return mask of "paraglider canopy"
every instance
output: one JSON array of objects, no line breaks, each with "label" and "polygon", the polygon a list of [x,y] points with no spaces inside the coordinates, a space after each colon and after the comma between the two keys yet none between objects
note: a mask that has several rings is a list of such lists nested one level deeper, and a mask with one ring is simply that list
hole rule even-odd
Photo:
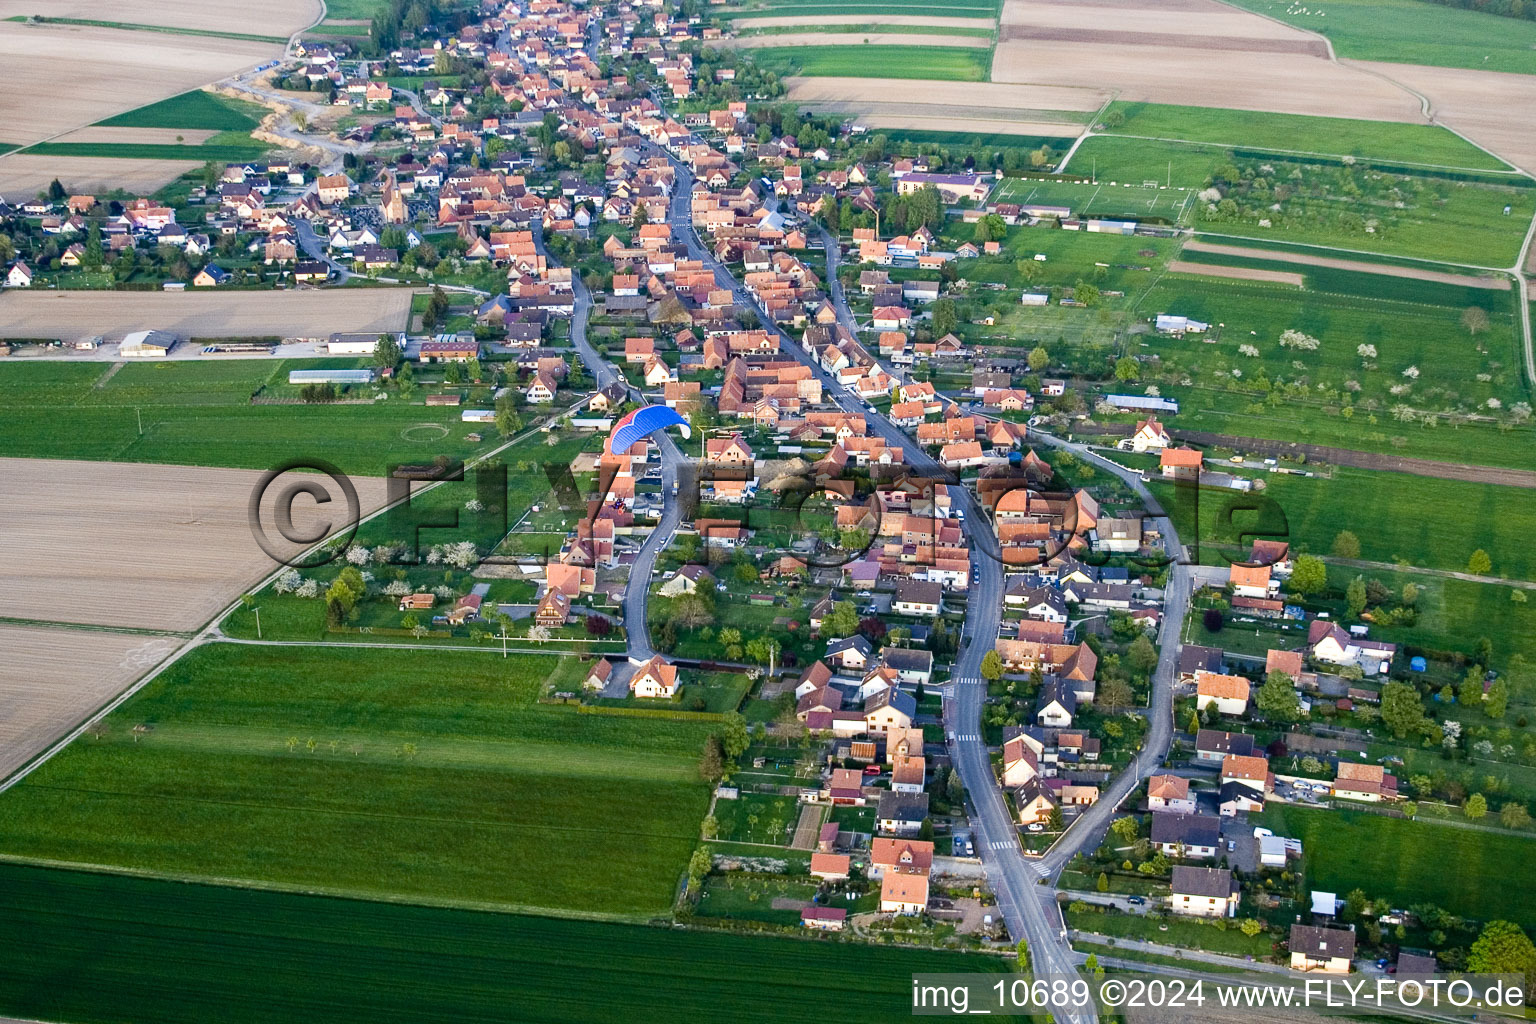
[{"label": "paraglider canopy", "polygon": [[632,446],[652,433],[674,425],[680,427],[685,440],[691,438],[691,429],[686,419],[673,409],[665,406],[645,406],[624,415],[614,426],[608,442],[608,452],[615,454],[624,453]]}]

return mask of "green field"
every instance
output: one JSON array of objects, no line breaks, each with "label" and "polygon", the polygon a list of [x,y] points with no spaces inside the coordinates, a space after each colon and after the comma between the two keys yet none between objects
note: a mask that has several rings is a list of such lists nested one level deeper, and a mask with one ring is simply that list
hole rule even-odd
[{"label": "green field", "polygon": [[346,21],[371,19],[387,6],[387,0],[326,0],[326,19]]},{"label": "green field", "polygon": [[[1480,547],[1491,555],[1495,574],[1527,580],[1536,574],[1536,553],[1527,541],[1536,525],[1536,501],[1531,490],[1338,467],[1332,480],[1269,474],[1263,495],[1278,505],[1285,519],[1226,510],[1252,504],[1252,496],[1208,487],[1200,490],[1200,541],[1233,543],[1240,531],[1261,522],[1267,528],[1287,528],[1291,543],[1304,552],[1327,553],[1339,531],[1350,530],[1360,538],[1362,559],[1389,563],[1401,558],[1405,564],[1463,572],[1471,552]],[[1173,485],[1154,482],[1153,492],[1187,521],[1190,510],[1172,502]]]},{"label": "green field", "polygon": [[254,140],[246,132],[225,132],[213,137],[203,143],[167,144],[141,143],[77,143],[55,142],[39,143],[28,148],[29,153],[65,158],[154,159],[213,161],[225,163],[239,163],[255,160],[272,148],[268,145]]},{"label": "green field", "polygon": [[256,128],[265,110],[254,104],[246,103],[201,90],[195,90],[97,122],[100,127],[124,127],[208,129],[223,131]]},{"label": "green field", "polygon": [[[1444,128],[1437,126],[1119,101],[1111,105],[1104,117],[1124,117],[1123,123],[1111,129],[1111,134],[1289,152],[1355,157],[1360,159],[1484,170],[1509,170],[1508,165]],[[1536,37],[1536,25],[1531,25],[1532,35]]]},{"label": "green field", "polygon": [[739,37],[766,36],[807,33],[869,34],[877,33],[977,37],[991,37],[993,33],[992,27],[979,23],[974,26],[961,26],[906,24],[883,24],[877,21],[869,23],[850,24],[846,23],[826,24],[779,25],[760,28],[749,28],[737,33]]},{"label": "green field", "polygon": [[[395,398],[366,405],[251,405],[250,395],[264,385],[286,394],[288,370],[313,366],[362,365],[356,360],[234,360],[126,365],[100,388],[95,386],[110,364],[63,362],[8,362],[0,368],[0,454],[18,457],[152,462],[265,469],[280,461],[307,456],[322,457],[350,473],[380,475],[392,463],[426,460],[441,455],[464,457],[479,447],[465,438],[477,425],[461,423],[457,409],[406,403]],[[425,423],[435,429],[411,431]]]},{"label": "green field", "polygon": [[872,22],[884,14],[930,15],[995,19],[1001,6],[998,0],[852,0],[839,4],[830,4],[825,0],[762,0],[724,9],[708,10],[709,17],[725,21],[740,18],[801,15],[806,16],[868,14]]},{"label": "green field", "polygon": [[1378,579],[1398,593],[1407,582],[1418,586],[1417,620],[1412,626],[1372,626],[1372,638],[1443,651],[1460,651],[1472,655],[1478,638],[1485,636],[1494,644],[1494,667],[1502,667],[1510,657],[1518,653],[1529,662],[1536,662],[1536,594],[1524,604],[1511,601],[1511,586],[1478,583],[1409,571],[1364,571],[1343,565],[1330,566],[1330,585],[1341,593],[1355,575]]},{"label": "green field", "polygon": [[863,45],[854,47],[785,46],[751,50],[753,62],[760,67],[780,75],[827,76],[984,81],[990,70],[991,50],[976,48],[911,46],[900,45]]},{"label": "green field", "polygon": [[1363,812],[1314,809],[1272,803],[1252,820],[1282,835],[1302,839],[1307,887],[1345,894],[1359,887],[1371,898],[1386,898],[1395,908],[1430,902],[1456,914],[1480,920],[1500,918],[1518,922],[1528,930],[1536,925],[1536,891],[1528,886],[1510,884],[1510,866],[1525,863],[1536,849],[1532,839],[1386,817]]},{"label": "green field", "polygon": [[259,1024],[311,1020],[339,1024],[403,1024],[433,1020],[574,1024],[603,1020],[647,1022],[726,1019],[743,1024],[810,1024],[826,1020],[826,994],[837,992],[837,1018],[855,1024],[882,1024],[909,1012],[911,977],[915,971],[963,972],[1000,969],[998,960],[972,955],[429,908],[0,865],[0,939],[9,954],[0,960],[0,1012],[25,1018],[93,1024],[150,1019],[167,1024]]},{"label": "green field", "polygon": [[580,679],[577,660],[525,655],[512,660],[466,652],[251,647],[217,644],[196,649],[106,719],[104,735],[83,737],[0,799],[0,854],[208,879],[233,879],[338,892],[621,916],[665,913],[696,839],[709,792],[696,773],[706,724],[577,713],[574,707],[533,702],[544,682]]},{"label": "green field", "polygon": [[1146,187],[1138,184],[1114,185],[1107,183],[1083,184],[1067,181],[1010,178],[1000,182],[989,202],[1034,203],[1070,207],[1076,216],[1114,217],[1119,216],[1143,220],[1156,219],[1177,222],[1183,217],[1188,204],[1194,201],[1193,193],[1187,190]]},{"label": "green field", "polygon": [[1340,58],[1536,74],[1536,26],[1531,21],[1410,0],[1310,0],[1304,5],[1267,0],[1234,0],[1235,5],[1328,37]]}]

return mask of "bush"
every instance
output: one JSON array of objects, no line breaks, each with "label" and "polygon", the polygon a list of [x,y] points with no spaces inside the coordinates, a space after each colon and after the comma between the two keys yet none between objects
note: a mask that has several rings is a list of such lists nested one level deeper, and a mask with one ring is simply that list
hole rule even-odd
[{"label": "bush", "polygon": [[1216,633],[1221,631],[1224,626],[1224,615],[1220,610],[1213,608],[1205,610],[1203,614],[1203,624],[1205,629],[1209,632]]}]

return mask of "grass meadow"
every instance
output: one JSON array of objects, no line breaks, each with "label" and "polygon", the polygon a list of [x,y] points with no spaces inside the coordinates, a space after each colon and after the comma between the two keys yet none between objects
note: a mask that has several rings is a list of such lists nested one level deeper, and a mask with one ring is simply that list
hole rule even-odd
[{"label": "grass meadow", "polygon": [[[724,21],[739,18],[868,14],[872,21],[878,21],[881,15],[932,15],[950,17],[968,17],[991,20],[996,18],[1000,8],[1000,0],[848,0],[840,4],[831,4],[824,0],[756,0],[742,5],[709,11],[707,16]],[[368,0],[343,0],[350,3]]]},{"label": "grass meadow", "polygon": [[[1397,473],[1336,467],[1332,479],[1267,474],[1265,490],[1249,495],[1217,488],[1202,488],[1199,497],[1200,541],[1219,543],[1241,542],[1240,533],[1261,524],[1267,532],[1284,530],[1299,551],[1327,554],[1338,533],[1347,529],[1359,536],[1362,559],[1464,572],[1470,554],[1479,547],[1490,553],[1494,574],[1521,579],[1536,577],[1536,557],[1527,540],[1536,525],[1536,502],[1528,489],[1426,478]],[[1175,500],[1173,485],[1154,481],[1153,493],[1187,525],[1194,511]],[[1274,501],[1284,518],[1240,511],[1260,494]]]},{"label": "grass meadow", "polygon": [[986,49],[872,44],[849,47],[787,46],[752,50],[752,61],[763,69],[783,76],[794,75],[819,77],[834,76],[972,81],[986,81],[990,69],[991,51]]},{"label": "grass meadow", "polygon": [[1509,170],[1507,164],[1443,127],[1352,119],[1120,101],[1112,104],[1104,117],[1125,119],[1112,134],[1157,139],[1328,155],[1479,170]]},{"label": "grass meadow", "polygon": [[194,90],[98,122],[98,126],[118,127],[206,129],[225,131],[255,128],[266,110],[255,104],[244,102],[201,90]]},{"label": "grass meadow", "polygon": [[525,655],[512,660],[471,653],[249,647],[213,644],[192,652],[105,720],[105,728],[80,739],[0,799],[0,855],[143,871],[176,877],[226,879],[411,900],[448,901],[615,916],[665,914],[695,842],[709,794],[696,769],[707,725],[654,719],[580,714],[572,706],[535,703],[541,684],[574,660]]},{"label": "grass meadow", "polygon": [[1307,887],[1344,894],[1358,888],[1372,898],[1386,898],[1395,908],[1430,902],[1456,914],[1480,920],[1500,918],[1515,921],[1529,930],[1536,925],[1536,888],[1510,883],[1510,866],[1526,862],[1536,848],[1536,839],[1391,818],[1366,812],[1306,808],[1272,803],[1252,820],[1280,834],[1302,839]]},{"label": "grass meadow", "polygon": [[322,1020],[336,1024],[400,1024],[430,1020],[515,1020],[528,1024],[584,1024],[595,1020],[662,1021],[727,1019],[745,1024],[812,1024],[826,1019],[826,993],[837,992],[839,1021],[878,1024],[908,1013],[913,972],[998,970],[999,960],[957,953],[811,941],[356,901],[0,864],[0,941],[11,952],[0,961],[0,1012],[23,1018],[101,1023],[148,1018],[168,1024],[262,1024],[273,1021]]},{"label": "grass meadow", "polygon": [[363,365],[357,360],[235,360],[199,362],[173,361],[127,365],[98,387],[110,364],[95,362],[9,362],[0,368],[0,454],[17,457],[146,462],[264,469],[286,459],[319,455],[350,474],[382,475],[390,463],[430,460],[439,454],[462,458],[480,447],[465,436],[484,425],[460,423],[458,409],[401,402],[397,396],[367,405],[251,405],[251,394],[266,386],[286,394],[288,370],[315,366]]},{"label": "grass meadow", "polygon": [[1234,5],[1328,37],[1339,58],[1536,74],[1536,25],[1527,20],[1409,0],[1308,0],[1303,4],[1273,0],[1234,0]]}]

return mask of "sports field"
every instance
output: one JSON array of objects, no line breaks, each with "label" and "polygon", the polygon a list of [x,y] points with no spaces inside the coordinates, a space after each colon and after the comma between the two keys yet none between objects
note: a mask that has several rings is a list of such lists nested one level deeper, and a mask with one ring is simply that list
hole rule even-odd
[{"label": "sports field", "polygon": [[320,1019],[335,1024],[400,1024],[433,1020],[587,1024],[595,1020],[682,1021],[726,1019],[743,1024],[818,1024],[826,1019],[826,994],[836,992],[840,1022],[881,1024],[909,1013],[913,972],[1000,970],[999,960],[974,955],[396,905],[0,865],[0,940],[11,953],[0,960],[0,1013],[46,1020],[96,1022],[152,1019],[169,1024],[256,1024]]},{"label": "sports field", "polygon": [[85,736],[0,798],[0,854],[211,879],[228,879],[372,895],[620,916],[665,913],[694,844],[709,794],[696,769],[707,725],[662,720],[577,714],[574,707],[535,704],[541,685],[552,679],[575,683],[582,672],[577,660],[525,655],[511,661],[480,653],[271,648],[214,644],[191,653],[106,719],[100,736]]},{"label": "sports field", "polygon": [[251,395],[264,387],[286,396],[289,370],[324,365],[360,366],[360,360],[234,360],[227,362],[173,361],[127,365],[103,382],[111,364],[99,362],[8,362],[0,368],[0,456],[160,463],[262,469],[298,457],[322,457],[350,474],[382,475],[389,464],[468,455],[479,446],[466,437],[477,425],[461,423],[457,409],[402,402],[395,396],[385,401],[353,405],[251,404]]},{"label": "sports field", "polygon": [[1278,0],[1231,0],[1237,6],[1328,37],[1339,58],[1532,74],[1536,72],[1536,22],[1413,0],[1306,0],[1305,4]]},{"label": "sports field", "polygon": [[[1187,189],[1112,183],[1079,184],[1072,181],[1023,179],[1003,179],[989,201],[1025,204],[1040,204],[1069,207],[1076,216],[1112,217],[1121,216],[1144,220],[1157,219],[1178,223],[1193,198],[1193,192]],[[1074,161],[1074,168],[1087,174],[1091,169],[1086,163],[1079,167]]]},{"label": "sports field", "polygon": [[1429,902],[1456,914],[1480,920],[1499,918],[1516,921],[1528,930],[1536,926],[1536,889],[1510,884],[1509,866],[1526,862],[1536,850],[1536,840],[1405,820],[1361,812],[1304,808],[1273,803],[1252,820],[1282,835],[1302,839],[1307,887],[1345,894],[1357,888],[1372,898],[1385,898],[1396,908]]},{"label": "sports field", "polygon": [[784,77],[789,75],[813,77],[837,76],[951,80],[980,82],[987,80],[991,50],[970,48],[893,45],[861,45],[845,47],[792,46],[759,48],[752,51],[754,64]]}]

